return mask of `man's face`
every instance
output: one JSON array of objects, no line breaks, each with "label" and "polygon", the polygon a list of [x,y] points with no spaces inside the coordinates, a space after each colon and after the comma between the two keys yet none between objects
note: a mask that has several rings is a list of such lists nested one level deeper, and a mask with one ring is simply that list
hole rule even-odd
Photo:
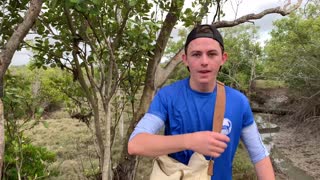
[{"label": "man's face", "polygon": [[220,66],[226,62],[227,58],[227,54],[222,52],[221,48],[218,42],[211,38],[207,38],[198,38],[191,41],[188,45],[187,54],[182,56],[184,64],[189,67],[190,73],[190,84],[193,89],[201,91],[206,91],[207,88],[210,92],[214,88],[215,82]]}]

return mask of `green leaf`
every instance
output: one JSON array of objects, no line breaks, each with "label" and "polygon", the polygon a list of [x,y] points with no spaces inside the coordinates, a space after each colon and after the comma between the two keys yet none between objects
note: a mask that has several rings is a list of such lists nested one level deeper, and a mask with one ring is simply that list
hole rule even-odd
[{"label": "green leaf", "polygon": [[41,122],[45,128],[48,128],[49,126],[48,122],[46,121],[41,121]]},{"label": "green leaf", "polygon": [[70,0],[71,3],[75,3],[76,4],[80,2],[80,0]]},{"label": "green leaf", "polygon": [[44,112],[44,108],[40,107],[39,109],[38,107],[37,113],[42,114]]},{"label": "green leaf", "polygon": [[96,5],[101,5],[102,1],[100,0],[92,0],[92,2]]},{"label": "green leaf", "polygon": [[130,0],[129,2],[129,6],[132,7],[133,7],[137,4],[137,0]]}]

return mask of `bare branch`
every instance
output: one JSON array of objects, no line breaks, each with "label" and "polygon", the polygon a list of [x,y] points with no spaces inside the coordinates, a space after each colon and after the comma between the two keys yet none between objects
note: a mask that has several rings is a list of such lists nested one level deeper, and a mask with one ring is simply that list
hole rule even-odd
[{"label": "bare branch", "polygon": [[302,3],[303,0],[298,0],[298,2],[290,8],[288,9],[287,9],[291,3],[291,0],[288,0],[288,3],[284,6],[283,10],[286,11],[286,15],[289,14],[300,7]]},{"label": "bare branch", "polygon": [[[237,17],[238,12],[240,4],[244,1],[240,0],[236,2],[236,9],[234,11],[235,15],[234,19],[238,18]],[[231,0],[231,2],[232,2],[232,1]]]},{"label": "bare branch", "polygon": [[212,22],[215,22],[217,17],[218,17],[219,21],[220,20],[219,15],[220,17],[221,8],[220,4],[220,0],[217,1],[217,6],[215,14]]},{"label": "bare branch", "polygon": [[232,21],[221,21],[211,23],[213,24],[218,28],[227,27],[231,27],[247,22],[251,20],[260,19],[266,15],[276,13],[276,14],[280,14],[283,16],[285,16],[289,14],[293,11],[300,7],[301,3],[302,5],[302,0],[300,0],[294,5],[290,8],[288,9],[289,6],[291,2],[290,0],[288,2],[283,8],[279,7],[281,6],[274,8],[270,8],[263,11],[257,14],[251,14],[245,15],[239,18]]},{"label": "bare branch", "polygon": [[129,6],[127,6],[127,11],[126,9],[125,15],[120,25],[118,26],[120,27],[117,33],[116,38],[115,37],[113,44],[111,45],[115,48],[113,49],[117,49],[119,45],[120,39],[122,39],[123,33],[126,25],[129,18],[129,15],[132,10],[133,9]]},{"label": "bare branch", "polygon": [[287,9],[290,4],[291,4],[291,0],[287,0],[289,1],[284,5],[283,9]]}]

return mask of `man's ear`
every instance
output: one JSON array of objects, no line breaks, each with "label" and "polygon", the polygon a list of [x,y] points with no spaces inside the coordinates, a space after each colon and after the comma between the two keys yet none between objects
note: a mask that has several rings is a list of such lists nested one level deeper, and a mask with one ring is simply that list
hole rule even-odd
[{"label": "man's ear", "polygon": [[222,65],[226,62],[228,58],[228,55],[225,51],[222,55],[222,60],[221,65]]},{"label": "man's ear", "polygon": [[184,53],[183,55],[182,53],[182,60],[186,67],[187,65],[188,67],[187,57],[188,56]]}]

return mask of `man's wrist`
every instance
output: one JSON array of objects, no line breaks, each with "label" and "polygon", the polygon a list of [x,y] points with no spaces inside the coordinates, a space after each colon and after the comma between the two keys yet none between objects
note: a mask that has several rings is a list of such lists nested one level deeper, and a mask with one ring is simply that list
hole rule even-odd
[{"label": "man's wrist", "polygon": [[184,134],[183,137],[184,149],[187,150],[192,150],[192,144],[191,146],[192,138],[192,133],[187,133],[189,134]]}]

